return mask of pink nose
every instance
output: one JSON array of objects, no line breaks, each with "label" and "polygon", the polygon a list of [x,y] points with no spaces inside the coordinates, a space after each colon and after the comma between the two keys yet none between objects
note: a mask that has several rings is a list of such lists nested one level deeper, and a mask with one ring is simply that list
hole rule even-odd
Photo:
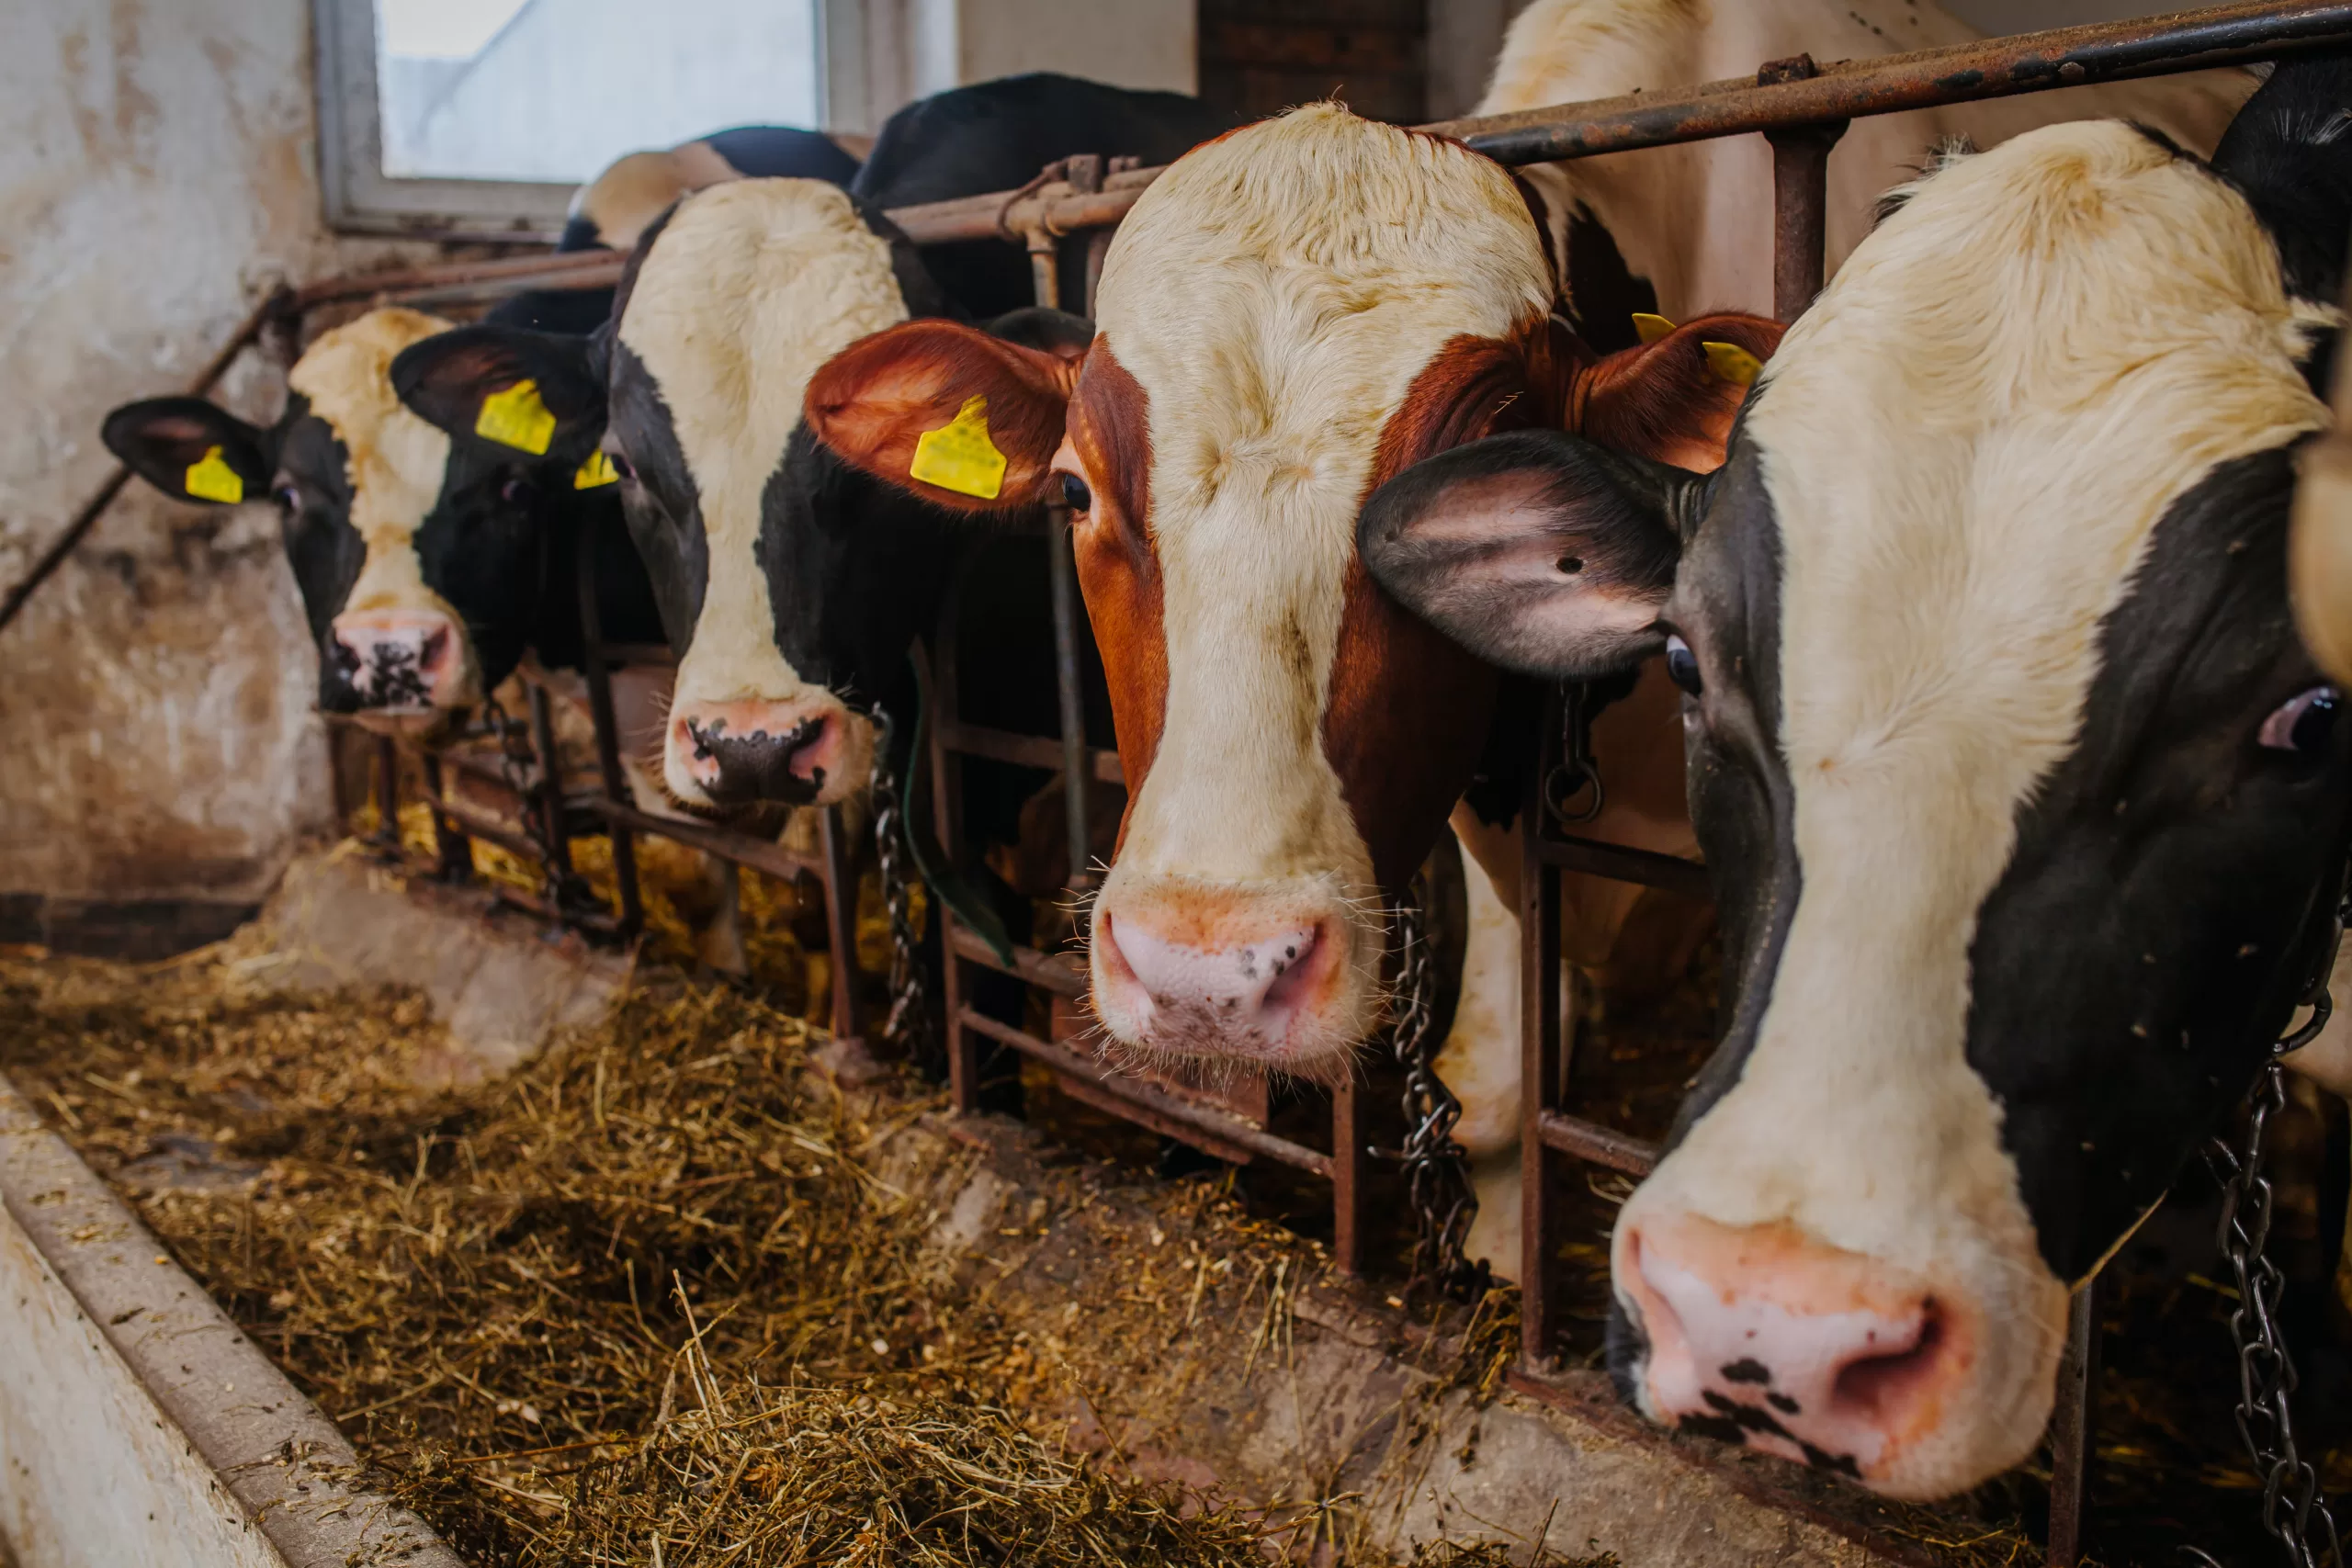
[{"label": "pink nose", "polygon": [[1132,1013],[1142,1015],[1155,1034],[1175,1028],[1191,1034],[1204,1031],[1226,1041],[1231,1049],[1278,1048],[1290,1039],[1295,1021],[1315,1005],[1319,983],[1329,967],[1321,922],[1249,931],[1165,931],[1133,915],[1122,919],[1107,909],[1096,920],[1092,938],[1102,958],[1101,977]]},{"label": "pink nose", "polygon": [[1973,1356],[1968,1315],[1941,1302],[1917,1277],[1859,1254],[1826,1247],[1785,1225],[1733,1228],[1684,1213],[1658,1216],[1625,1240],[1620,1286],[1635,1298],[1650,1348],[1644,1379],[1658,1416],[1682,1427],[1859,1478],[1882,1468],[1895,1452],[1934,1428],[1949,1394],[1964,1380]]},{"label": "pink nose", "polygon": [[846,710],[829,695],[786,702],[746,701],[683,704],[672,713],[667,744],[673,766],[680,769],[713,803],[728,806],[772,800],[803,805],[815,799],[830,781],[840,782],[846,740]]},{"label": "pink nose", "polygon": [[461,661],[458,631],[449,617],[433,610],[397,609],[348,612],[335,618],[331,635],[342,672],[363,705],[374,707],[447,705],[458,685]]}]

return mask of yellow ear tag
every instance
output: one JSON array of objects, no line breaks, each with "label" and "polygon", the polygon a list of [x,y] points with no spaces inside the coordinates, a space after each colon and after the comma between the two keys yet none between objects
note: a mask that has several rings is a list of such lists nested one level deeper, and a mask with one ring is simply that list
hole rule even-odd
[{"label": "yellow ear tag", "polygon": [[245,498],[243,478],[222,459],[222,447],[209,446],[201,459],[186,469],[183,489],[192,498],[224,503],[239,503]]},{"label": "yellow ear tag", "polygon": [[1645,345],[1656,343],[1677,330],[1674,322],[1661,315],[1645,312],[1634,312],[1631,319],[1640,343]]},{"label": "yellow ear tag", "polygon": [[1752,385],[1762,368],[1762,363],[1746,349],[1732,344],[1709,341],[1702,344],[1711,372],[1720,379],[1739,386]]},{"label": "yellow ear tag", "polygon": [[573,488],[580,491],[617,483],[618,474],[607,454],[598,448],[577,469],[573,478]]},{"label": "yellow ear tag", "polygon": [[985,413],[987,400],[984,395],[967,399],[954,420],[944,426],[921,434],[909,473],[912,479],[947,490],[989,501],[999,498],[1008,460],[989,441]]},{"label": "yellow ear tag", "polygon": [[548,452],[557,422],[543,401],[535,381],[526,378],[483,399],[474,429],[477,435],[538,456]]}]

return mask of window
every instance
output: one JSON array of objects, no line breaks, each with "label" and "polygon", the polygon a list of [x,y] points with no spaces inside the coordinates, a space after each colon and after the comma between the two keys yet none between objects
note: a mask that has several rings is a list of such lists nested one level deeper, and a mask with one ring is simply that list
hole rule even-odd
[{"label": "window", "polygon": [[479,235],[555,234],[574,188],[620,155],[748,123],[856,128],[863,118],[862,0],[314,0],[318,51],[321,166],[330,223],[346,231]]}]

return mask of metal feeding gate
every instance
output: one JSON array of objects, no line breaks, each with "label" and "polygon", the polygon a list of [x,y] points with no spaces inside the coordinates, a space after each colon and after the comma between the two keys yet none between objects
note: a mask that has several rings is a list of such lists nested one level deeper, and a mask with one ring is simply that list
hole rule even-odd
[{"label": "metal feeding gate", "polygon": [[[1774,312],[1792,321],[1823,286],[1827,157],[1850,118],[2120,79],[2164,75],[2352,44],[2352,5],[2263,0],[2143,21],[2065,28],[1935,51],[1823,65],[1805,56],[1765,63],[1753,78],[1430,126],[1508,166],[1735,136],[1762,133],[1774,149]],[[470,834],[537,861],[547,872],[550,898],[516,900],[568,925],[627,939],[641,926],[632,837],[652,833],[786,879],[808,871],[824,884],[833,962],[832,1029],[854,1035],[854,883],[839,812],[827,813],[821,854],[804,858],[750,834],[644,814],[628,800],[610,686],[611,669],[667,657],[662,650],[605,649],[598,637],[586,551],[581,590],[602,789],[568,790],[557,766],[546,690],[533,686],[526,736],[498,761],[378,737],[373,771],[385,832],[396,851],[399,764],[406,749],[423,773],[444,871],[464,874]],[[1581,1404],[1554,1358],[1563,1311],[1550,1265],[1566,1236],[1549,1186],[1569,1160],[1639,1178],[1652,1168],[1657,1150],[1635,1136],[1573,1114],[1561,1003],[1561,874],[1571,871],[1708,898],[1709,882],[1700,864],[1579,837],[1570,805],[1589,766],[1590,693],[1572,687],[1551,694],[1523,815],[1521,996],[1523,1213],[1521,1359],[1511,1382],[1534,1397]],[[1366,1261],[1365,1176],[1374,1159],[1363,1093],[1351,1081],[1330,1091],[1329,1151],[1271,1130],[1273,1090],[1261,1076],[1216,1094],[1109,1066],[1075,1046],[1086,972],[1072,954],[1015,944],[1010,960],[933,898],[943,940],[946,1067],[958,1111],[979,1108],[984,1053],[993,1043],[1037,1060],[1074,1099],[1238,1164],[1265,1158],[1329,1180],[1335,1260],[1356,1272]],[[953,865],[965,851],[958,782],[967,756],[1060,772],[1065,791],[1073,900],[1091,895],[1087,783],[1125,784],[1116,752],[1090,747],[1083,725],[1085,648],[1066,509],[1051,507],[1046,524],[1060,735],[1019,735],[963,721],[955,676],[960,595],[952,591],[925,661],[935,830]],[[1026,246],[1041,305],[1090,307],[1112,231],[1159,172],[1087,155],[1055,164],[1023,188],[889,213],[917,245],[994,237]],[[204,392],[246,344],[274,335],[286,360],[301,312],[327,303],[476,300],[529,288],[611,287],[627,258],[592,254],[478,263],[333,280],[265,300],[188,390]],[[2054,1419],[2048,1561],[2068,1568],[2078,1560],[2098,1324],[2093,1284],[2075,1292]],[[2333,1536],[2283,1420],[2283,1399],[2250,1413],[2273,1447],[2256,1458],[2298,1515],[2285,1540],[2292,1560],[2310,1566],[2334,1561]],[[608,914],[579,905],[567,840],[601,830],[611,834],[620,909]],[[1047,1034],[1034,1034],[973,1005],[975,979],[993,971],[1046,993]],[[456,767],[512,791],[532,832],[519,836],[467,810],[444,785]],[[1,626],[84,536],[128,476],[119,470],[0,606]],[[1436,1046],[1416,1027],[1405,1043],[1409,1117],[1444,1137],[1425,1062]],[[2267,1269],[2242,1227],[2233,1263]],[[2275,1374],[2267,1391],[2248,1381],[2248,1405],[2278,1397]],[[1075,256],[1084,268],[1077,288],[1065,290],[1062,267]],[[503,719],[492,731],[503,746],[524,728]],[[884,857],[898,848],[886,815]],[[2233,1201],[2257,1179],[2232,1182]]]}]

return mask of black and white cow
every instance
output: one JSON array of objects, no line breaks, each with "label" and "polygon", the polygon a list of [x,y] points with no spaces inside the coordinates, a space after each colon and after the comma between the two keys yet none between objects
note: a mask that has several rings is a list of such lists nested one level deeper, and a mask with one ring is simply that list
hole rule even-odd
[{"label": "black and white cow", "polygon": [[[788,127],[748,126],[719,131],[669,149],[629,153],[615,161],[575,194],[557,252],[632,251],[645,229],[684,196],[711,186],[746,177],[810,178],[846,187],[856,175],[867,145],[866,140]],[[590,333],[609,319],[614,291],[608,288],[527,290],[498,304],[484,319],[494,322],[559,333]]]},{"label": "black and white cow", "polygon": [[[393,374],[409,405],[469,444],[487,402],[529,381],[570,443],[604,440],[681,666],[663,747],[662,779],[675,800],[698,810],[838,801],[865,784],[871,762],[873,704],[906,713],[913,697],[905,652],[933,617],[966,536],[950,513],[853,469],[809,436],[802,404],[820,367],[849,344],[914,316],[997,316],[1027,299],[1029,269],[1017,248],[989,242],[991,268],[928,264],[879,209],[1018,186],[1051,159],[1083,151],[1165,162],[1227,125],[1225,117],[1191,99],[1039,74],[953,91],[904,110],[885,128],[852,193],[809,180],[740,180],[695,192],[645,233],[624,277],[610,328],[585,342],[486,325],[452,333],[403,354]],[[1074,319],[1033,310],[1014,312],[1001,329],[1023,345],[1081,354],[1089,331]],[[1025,479],[988,468],[985,411],[974,411],[979,460],[964,482],[985,488]]]},{"label": "black and white cow", "polygon": [[629,545],[614,485],[596,464],[594,438],[569,440],[526,399],[508,409],[524,446],[456,442],[408,411],[394,394],[389,371],[400,352],[450,329],[450,321],[400,308],[376,310],[319,336],[290,370],[286,412],[265,430],[198,398],[167,396],[116,409],[103,425],[106,446],[150,483],[175,498],[219,505],[267,498],[278,507],[288,558],[321,656],[320,705],[328,711],[406,710],[428,717],[469,706],[505,678],[529,647],[549,666],[575,666],[581,659],[576,570],[579,549],[596,551],[603,632],[614,641],[658,641],[662,629],[644,571]]},{"label": "black and white cow", "polygon": [[1589,679],[1663,648],[1681,688],[1691,808],[1720,894],[1726,951],[1724,1041],[1682,1110],[1666,1157],[1623,1208],[1614,1235],[1612,1370],[1650,1416],[1849,1474],[1890,1495],[1928,1498],[1971,1486],[2030,1452],[2049,1414],[2069,1297],[2164,1195],[2197,1143],[2232,1112],[2321,964],[2344,874],[2352,794],[2352,731],[2293,629],[2283,559],[2296,446],[2327,417],[2310,383],[2315,335],[2339,289],[2352,190],[2352,71],[2312,62],[2281,66],[2206,165],[2145,130],[2109,120],[2048,128],[1948,164],[1910,188],[1786,338],[1747,404],[1724,469],[1701,477],[1543,431],[1498,435],[1430,459],[1371,497],[1358,536],[1375,578],[1410,607],[1496,663],[1553,678]]}]

